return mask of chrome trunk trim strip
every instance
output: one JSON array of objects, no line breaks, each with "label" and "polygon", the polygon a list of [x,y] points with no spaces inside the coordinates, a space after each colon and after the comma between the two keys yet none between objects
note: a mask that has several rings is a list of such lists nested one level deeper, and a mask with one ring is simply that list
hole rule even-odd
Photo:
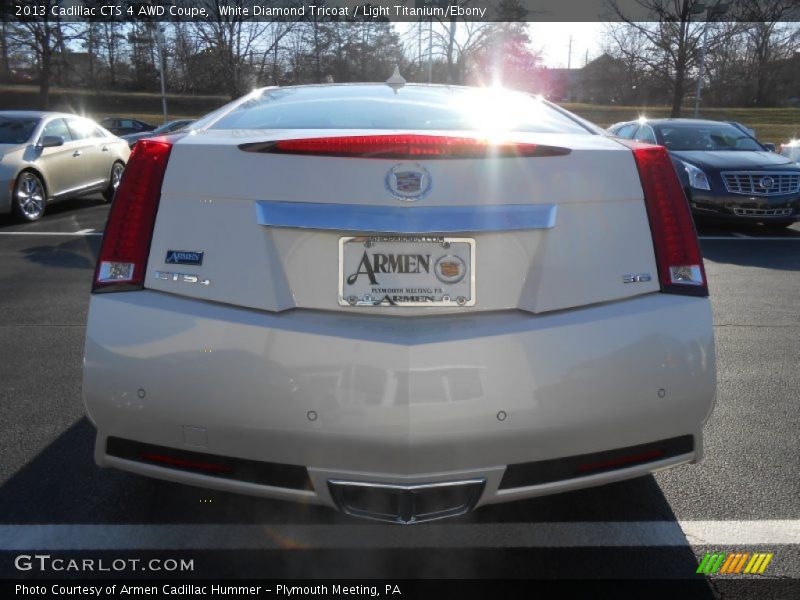
[{"label": "chrome trunk trim strip", "polygon": [[359,232],[420,234],[441,233],[466,233],[549,229],[555,226],[557,206],[552,204],[520,204],[465,206],[382,206],[297,202],[256,201],[257,222],[261,225],[273,227]]}]

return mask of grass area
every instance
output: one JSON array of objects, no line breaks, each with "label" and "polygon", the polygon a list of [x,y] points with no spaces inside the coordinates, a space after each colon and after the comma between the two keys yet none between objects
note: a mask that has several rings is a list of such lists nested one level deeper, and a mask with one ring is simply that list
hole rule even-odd
[{"label": "grass area", "polygon": [[[106,116],[127,116],[158,124],[163,120],[160,94],[155,93],[100,91],[77,89],[53,88],[51,92],[53,109],[79,113],[98,118]],[[788,108],[706,108],[701,111],[700,117],[717,120],[734,120],[754,129],[762,141],[778,143],[800,137],[800,107]],[[642,107],[609,105],[605,106],[586,104],[563,104],[565,108],[603,127],[607,127],[616,122],[635,119],[642,115],[654,118],[669,116],[669,106]],[[228,102],[229,98],[222,96],[167,95],[169,118],[196,118]],[[0,85],[0,110],[27,109],[38,106],[38,87],[27,85]],[[685,116],[692,116],[692,108],[684,108]]]},{"label": "grass area", "polygon": [[[105,116],[123,116],[137,118],[159,125],[163,119],[161,96],[155,93],[121,92],[110,90],[96,91],[81,89],[55,87],[51,89],[51,109],[82,114],[98,119]],[[195,96],[167,94],[169,119],[184,118],[194,118],[207,113],[230,101],[230,99],[222,96]],[[0,110],[24,110],[39,107],[38,87],[26,85],[0,85]]]}]

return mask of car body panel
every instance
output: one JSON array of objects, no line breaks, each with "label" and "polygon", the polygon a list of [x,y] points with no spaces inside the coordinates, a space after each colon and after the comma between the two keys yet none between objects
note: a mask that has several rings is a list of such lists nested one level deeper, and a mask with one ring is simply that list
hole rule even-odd
[{"label": "car body panel", "polygon": [[673,156],[702,168],[729,170],[774,169],[779,169],[784,166],[794,166],[791,160],[778,154],[766,151],[758,152],[738,151],[734,152],[726,151],[671,151]]},{"label": "car body panel", "polygon": [[[114,436],[177,448],[198,448],[185,442],[185,426],[206,431],[203,452],[324,469],[346,478],[380,473],[382,481],[436,479],[436,473],[460,474],[503,470],[507,464],[596,451],[685,434],[697,435],[711,409],[716,382],[709,299],[653,294],[598,306],[540,316],[517,312],[399,319],[389,316],[362,316],[302,310],[273,314],[147,291],[92,296],[86,340],[84,396],[90,417],[98,428],[98,462],[129,468],[104,454],[104,438]],[[192,483],[192,476],[178,473],[169,478]]]},{"label": "car body panel", "polygon": [[[410,313],[416,309],[339,307],[337,300],[338,240],[349,232],[275,228],[258,225],[257,203],[264,200],[297,203],[346,204],[350,206],[395,207],[413,212],[416,206],[394,199],[385,187],[386,174],[399,160],[274,156],[243,152],[236,145],[266,138],[263,134],[211,132],[183,137],[173,146],[150,251],[148,289],[273,311],[296,307],[333,310]],[[433,187],[420,206],[441,208],[498,205],[555,205],[557,210],[553,229],[458,234],[475,239],[477,305],[445,310],[476,311],[519,309],[540,312],[612,300],[658,290],[657,280],[626,285],[623,274],[657,272],[638,175],[630,151],[602,136],[564,136],[530,135],[518,138],[533,143],[563,143],[572,149],[570,156],[489,161],[462,160],[418,161],[432,175]],[[205,251],[203,266],[188,271],[210,281],[210,285],[186,285],[152,276],[153,271],[181,271],[166,263],[168,250]],[[320,132],[281,132],[284,137],[313,136]],[[621,173],[612,180],[601,175],[608,170]],[[225,231],[236,231],[236,236],[221,236],[222,223]],[[550,265],[556,256],[565,270]],[[337,180],[347,181],[347,186],[331,186]],[[246,269],[247,265],[259,265],[257,270]],[[347,131],[348,136],[364,132]]]},{"label": "car body panel", "polygon": [[[714,404],[716,380],[712,318],[705,286],[684,288],[676,280],[663,294],[653,242],[653,198],[646,198],[632,149],[575,121],[564,126],[565,132],[506,131],[504,143],[561,149],[558,153],[503,155],[477,138],[478,154],[414,155],[412,160],[379,159],[371,149],[331,156],[282,154],[276,141],[334,137],[333,145],[368,139],[393,147],[398,133],[416,151],[420,140],[480,135],[473,130],[337,129],[333,111],[326,129],[215,129],[212,125],[264,93],[266,102],[289,100],[291,119],[305,119],[309,103],[298,93],[254,92],[196,123],[187,135],[136,146],[142,151],[169,152],[147,259],[136,259],[144,284],[102,284],[91,298],[86,336],[83,390],[87,413],[98,430],[95,453],[98,464],[180,482],[245,493],[342,506],[328,486],[399,486],[480,482],[479,505],[597,485],[700,459],[703,427]],[[431,244],[414,236],[419,232],[432,238],[466,238],[472,253],[475,294],[467,305],[409,306],[342,302],[340,286],[346,275],[339,250],[356,234],[372,244],[387,236],[392,243]],[[678,454],[657,454],[593,474],[500,489],[509,466],[613,452],[678,438],[691,441]],[[214,467],[214,458],[302,470],[312,483],[299,487],[203,474],[194,467]],[[377,85],[346,91],[353,102],[374,92],[377,107],[396,103],[397,91]],[[414,91],[396,113],[406,122],[420,117]],[[685,217],[680,232],[688,254],[698,261],[691,224]],[[445,86],[424,86],[427,99],[465,97]],[[398,194],[400,173],[418,184],[407,197]],[[673,201],[682,212],[685,200],[672,179]],[[313,86],[313,101],[324,101],[326,86]],[[348,103],[344,123],[362,115]],[[379,110],[373,124],[387,121]]]}]

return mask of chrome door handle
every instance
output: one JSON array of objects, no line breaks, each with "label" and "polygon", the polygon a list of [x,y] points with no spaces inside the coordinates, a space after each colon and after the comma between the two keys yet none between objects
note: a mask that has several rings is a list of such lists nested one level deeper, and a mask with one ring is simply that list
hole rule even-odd
[{"label": "chrome door handle", "polygon": [[77,157],[81,155],[82,154],[79,150],[75,150],[77,151],[74,151],[72,156],[75,157]]}]

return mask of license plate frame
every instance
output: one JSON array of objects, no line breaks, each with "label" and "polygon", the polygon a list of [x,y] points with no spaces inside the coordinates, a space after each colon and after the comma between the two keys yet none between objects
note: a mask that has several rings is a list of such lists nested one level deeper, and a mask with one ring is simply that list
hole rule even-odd
[{"label": "license plate frame", "polygon": [[[338,246],[338,302],[340,306],[363,307],[447,307],[464,308],[476,305],[475,265],[476,244],[474,238],[430,235],[370,234],[355,236],[340,236]],[[382,248],[404,248],[416,253],[408,253],[395,256],[395,264],[402,263],[405,256],[417,257],[406,260],[406,268],[410,264],[420,269],[425,266],[425,261],[418,258],[428,256],[427,272],[408,272],[390,273],[373,271],[374,280],[378,275],[385,280],[372,285],[372,278],[368,272],[372,267],[363,265],[364,253],[356,272],[351,273],[354,261],[344,254],[351,248],[362,249],[365,254],[373,259],[369,264],[374,265],[375,255],[368,252]],[[386,282],[386,275],[405,276],[412,280],[408,285]],[[360,283],[360,292],[356,285],[362,274],[366,276],[370,290],[364,291],[364,282]],[[422,287],[416,282],[427,276],[428,281]],[[355,275],[356,279],[351,282],[345,280]],[[466,271],[459,277],[458,271],[462,268]],[[431,253],[422,255],[427,250]],[[408,277],[418,275],[423,277]]]}]

